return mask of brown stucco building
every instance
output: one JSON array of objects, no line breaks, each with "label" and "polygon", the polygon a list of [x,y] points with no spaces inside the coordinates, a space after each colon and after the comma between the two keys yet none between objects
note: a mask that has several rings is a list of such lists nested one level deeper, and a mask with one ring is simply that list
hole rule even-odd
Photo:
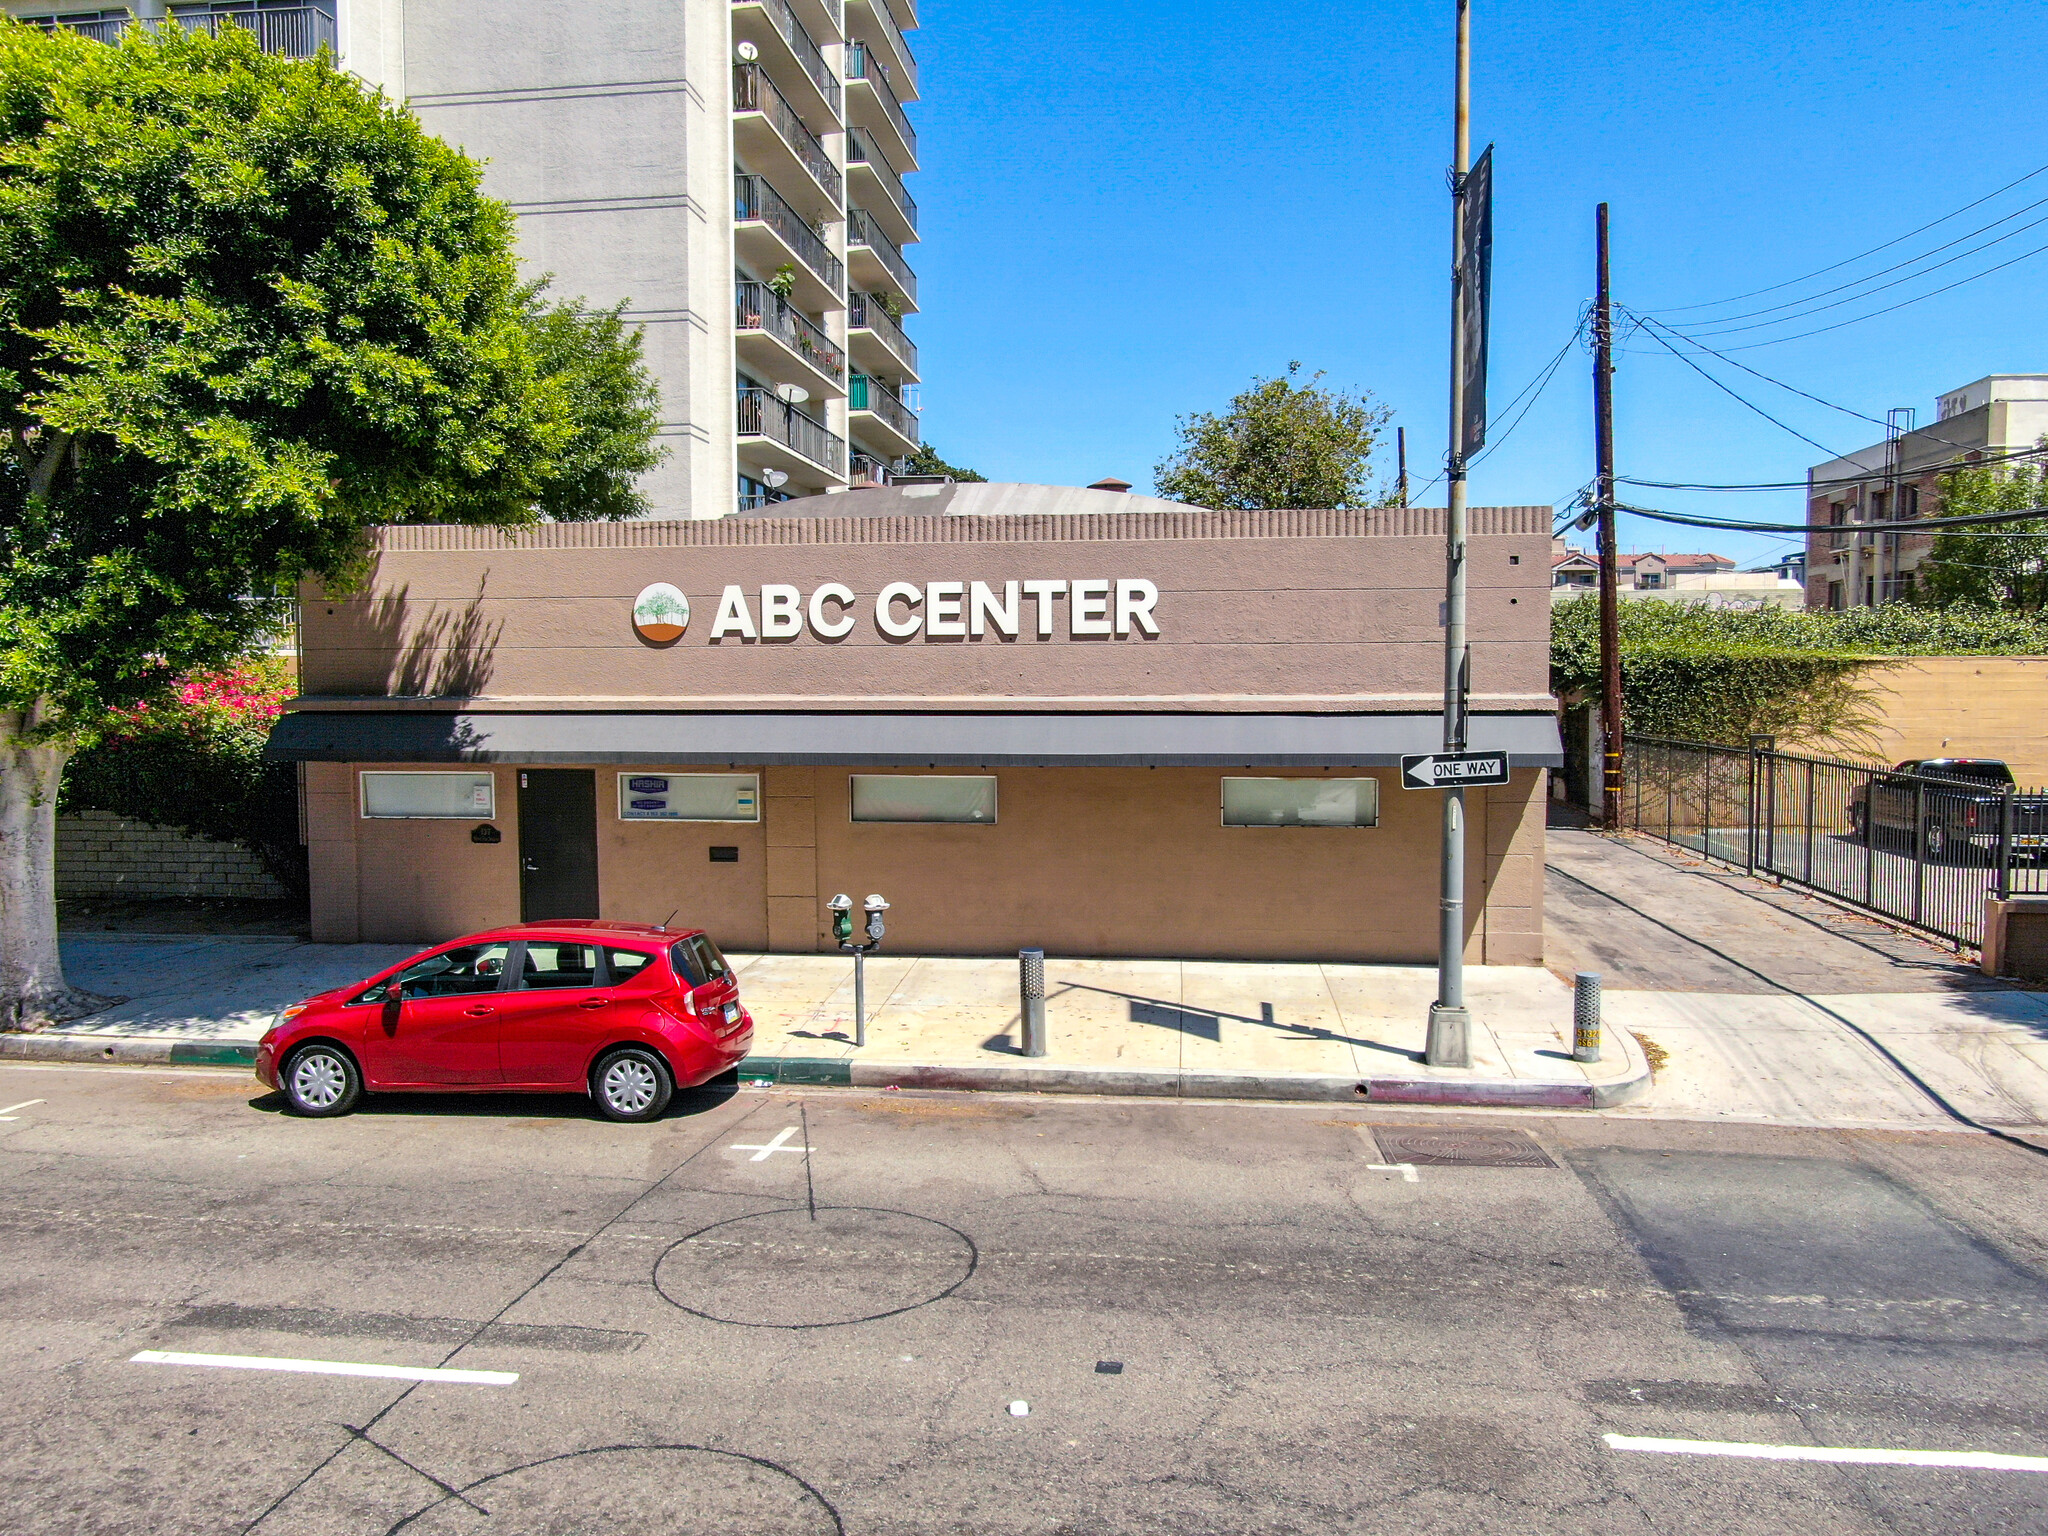
[{"label": "brown stucco building", "polygon": [[[516,534],[448,526],[383,529],[364,588],[350,595],[302,594],[303,692],[274,734],[273,752],[302,763],[316,939],[424,942],[515,919],[583,915],[701,925],[734,950],[829,951],[828,896],[886,894],[892,952],[993,955],[1036,943],[1057,954],[1431,962],[1435,954],[1439,795],[1399,787],[1398,757],[1440,744],[1442,511],[1206,512],[1105,492],[1007,486],[918,486],[858,492],[727,520],[544,526]],[[1510,786],[1469,792],[1469,959],[1523,965],[1541,960],[1542,770],[1561,761],[1547,681],[1549,508],[1474,508],[1471,545],[1472,745],[1514,754]]]}]

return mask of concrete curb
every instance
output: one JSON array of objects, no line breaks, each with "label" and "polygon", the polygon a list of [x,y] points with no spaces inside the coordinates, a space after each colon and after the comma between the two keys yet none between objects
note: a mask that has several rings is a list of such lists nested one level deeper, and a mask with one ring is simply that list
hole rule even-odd
[{"label": "concrete curb", "polygon": [[91,1062],[139,1065],[200,1065],[253,1066],[257,1049],[254,1043],[178,1040],[149,1037],[50,1033],[0,1035],[0,1060]]},{"label": "concrete curb", "polygon": [[1221,1099],[1370,1102],[1476,1107],[1602,1109],[1634,1101],[1650,1088],[1651,1072],[1637,1042],[1628,1037],[1622,1047],[1631,1066],[1627,1076],[1598,1084],[1405,1076],[1367,1078],[1289,1073],[1224,1073],[1013,1065],[944,1065],[864,1060],[753,1056],[739,1064],[740,1081],[775,1086],[850,1086]]}]

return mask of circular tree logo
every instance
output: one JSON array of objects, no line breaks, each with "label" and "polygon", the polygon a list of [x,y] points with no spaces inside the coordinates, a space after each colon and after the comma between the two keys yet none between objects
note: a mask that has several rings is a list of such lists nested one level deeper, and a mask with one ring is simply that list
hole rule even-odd
[{"label": "circular tree logo", "polygon": [[683,635],[689,626],[690,610],[686,596],[676,587],[666,582],[648,585],[636,598],[633,609],[633,625],[643,639],[660,644],[672,643]]}]

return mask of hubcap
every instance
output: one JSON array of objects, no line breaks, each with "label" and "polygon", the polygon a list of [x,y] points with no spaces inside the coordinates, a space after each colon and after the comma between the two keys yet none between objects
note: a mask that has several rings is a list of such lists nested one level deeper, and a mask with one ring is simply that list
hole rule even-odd
[{"label": "hubcap", "polygon": [[656,1074],[646,1062],[633,1058],[624,1058],[611,1064],[604,1074],[603,1089],[608,1104],[616,1110],[626,1113],[643,1113],[654,1101],[657,1085]]},{"label": "hubcap", "polygon": [[327,1052],[315,1052],[302,1057],[294,1066],[292,1081],[294,1094],[303,1103],[312,1108],[329,1108],[340,1099],[346,1084],[346,1076],[342,1062]]}]

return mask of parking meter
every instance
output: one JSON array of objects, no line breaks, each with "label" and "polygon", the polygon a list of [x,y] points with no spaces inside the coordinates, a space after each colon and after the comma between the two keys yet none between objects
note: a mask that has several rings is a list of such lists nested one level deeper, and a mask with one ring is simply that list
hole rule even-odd
[{"label": "parking meter", "polygon": [[855,979],[856,1047],[865,1046],[865,1011],[864,964],[866,953],[878,947],[886,932],[883,917],[890,905],[880,894],[871,894],[864,899],[863,908],[866,915],[865,943],[854,940],[852,900],[842,892],[831,898],[826,905],[832,916],[833,937],[841,950],[854,955]]},{"label": "parking meter", "polygon": [[842,893],[834,896],[827,905],[832,914],[832,930],[835,941],[844,947],[853,936],[851,898]]},{"label": "parking meter", "polygon": [[864,900],[864,910],[867,915],[865,930],[871,944],[878,946],[886,931],[882,916],[889,908],[890,904],[879,894],[870,894]]}]

